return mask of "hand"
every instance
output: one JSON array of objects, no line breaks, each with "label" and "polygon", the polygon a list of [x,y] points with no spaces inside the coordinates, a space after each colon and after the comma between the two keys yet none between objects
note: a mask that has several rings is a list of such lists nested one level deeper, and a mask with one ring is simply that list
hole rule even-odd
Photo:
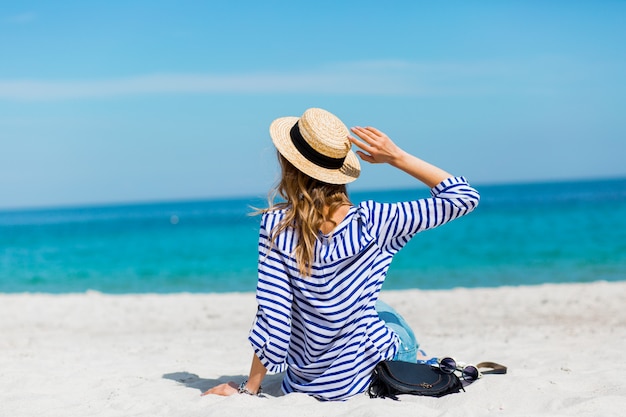
[{"label": "hand", "polygon": [[388,163],[412,176],[432,188],[447,178],[451,177],[452,175],[443,170],[412,155],[399,148],[387,135],[372,127],[360,128],[362,127],[352,127],[352,132],[356,134],[361,140],[348,136],[349,140],[355,145],[361,149],[356,151],[362,160],[372,163]]},{"label": "hand", "polygon": [[223,396],[228,396],[238,394],[238,385],[231,381],[230,382],[221,384],[214,387],[201,394],[203,396],[207,395],[212,394]]},{"label": "hand", "polygon": [[351,131],[361,139],[361,141],[349,135],[349,140],[355,145],[361,149],[356,151],[362,160],[372,163],[388,163],[394,165],[404,152],[384,133],[373,127],[368,127],[364,128],[358,127],[353,127]]}]

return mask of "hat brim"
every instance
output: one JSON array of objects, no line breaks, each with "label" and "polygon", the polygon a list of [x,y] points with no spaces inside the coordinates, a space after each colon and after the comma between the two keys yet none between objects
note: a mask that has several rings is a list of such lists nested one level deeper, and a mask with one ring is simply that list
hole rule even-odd
[{"label": "hat brim", "polygon": [[284,157],[298,169],[311,177],[323,182],[331,184],[346,184],[352,182],[357,179],[360,174],[360,163],[356,154],[351,149],[348,153],[342,166],[338,169],[330,169],[319,166],[305,158],[295,147],[290,136],[290,132],[293,127],[298,121],[300,117],[282,117],[273,121],[270,126],[270,135],[275,146],[280,153]]}]

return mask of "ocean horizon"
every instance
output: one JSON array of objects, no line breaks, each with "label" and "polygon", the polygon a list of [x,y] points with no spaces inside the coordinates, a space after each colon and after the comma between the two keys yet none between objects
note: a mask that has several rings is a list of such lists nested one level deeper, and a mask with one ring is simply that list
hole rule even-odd
[{"label": "ocean horizon", "polygon": [[[0,293],[39,292],[56,294],[95,291],[114,294],[135,293],[177,293],[250,292],[255,290],[257,257],[258,217],[250,216],[253,207],[264,207],[267,201],[257,197],[45,208],[0,210]],[[476,186],[481,195],[481,203],[474,213],[436,229],[418,234],[394,259],[383,289],[448,289],[456,287],[490,287],[558,283],[626,280],[626,178],[613,179],[480,185]],[[387,202],[429,197],[428,188],[379,191],[350,191],[353,203],[370,199]]]}]

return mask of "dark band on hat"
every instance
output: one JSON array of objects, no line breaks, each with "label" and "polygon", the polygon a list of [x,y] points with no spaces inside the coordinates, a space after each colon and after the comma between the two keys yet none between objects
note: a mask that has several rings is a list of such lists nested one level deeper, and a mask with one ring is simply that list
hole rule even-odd
[{"label": "dark band on hat", "polygon": [[319,152],[309,145],[307,141],[302,137],[297,121],[296,124],[291,128],[290,133],[291,140],[298,151],[309,161],[321,167],[329,169],[340,169],[343,165],[346,158],[333,158]]}]

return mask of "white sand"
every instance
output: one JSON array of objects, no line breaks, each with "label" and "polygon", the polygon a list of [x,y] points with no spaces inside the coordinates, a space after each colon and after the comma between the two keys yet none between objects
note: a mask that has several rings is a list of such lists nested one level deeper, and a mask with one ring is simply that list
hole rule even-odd
[{"label": "white sand", "polygon": [[414,329],[425,351],[435,355],[452,355],[465,362],[495,361],[509,366],[508,375],[487,375],[461,393],[439,398],[403,396],[400,401],[369,399],[365,394],[344,402],[324,403],[301,394],[279,395],[279,377],[269,377],[265,383],[268,399],[239,395],[231,397],[200,396],[201,392],[222,381],[233,380],[240,382],[247,374],[252,352],[245,338],[255,310],[254,294],[150,295],[111,296],[94,293],[71,295],[0,295],[0,416],[299,416],[626,416],[626,282],[597,284],[547,285],[532,287],[438,291],[383,292],[383,298],[402,313]]}]

